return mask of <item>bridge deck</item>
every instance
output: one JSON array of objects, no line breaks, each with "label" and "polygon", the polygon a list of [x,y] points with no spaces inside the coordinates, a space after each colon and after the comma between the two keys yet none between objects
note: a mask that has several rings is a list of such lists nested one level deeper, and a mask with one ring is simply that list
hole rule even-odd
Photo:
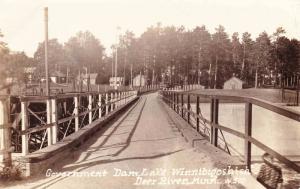
[{"label": "bridge deck", "polygon": [[[52,172],[61,172],[74,171],[84,173],[90,173],[94,171],[103,172],[107,172],[106,176],[101,177],[101,175],[95,177],[91,176],[77,177],[79,176],[63,177],[58,175],[49,177],[42,176],[25,181],[14,183],[13,188],[100,188],[149,188],[149,185],[154,184],[151,188],[219,188],[221,184],[213,184],[201,185],[197,184],[185,185],[184,183],[178,184],[168,184],[164,185],[163,177],[178,178],[188,178],[192,180],[196,176],[171,176],[173,169],[180,168],[184,168],[187,170],[193,170],[201,168],[211,169],[225,167],[219,161],[205,150],[194,148],[184,139],[172,120],[167,113],[156,93],[142,96],[139,101],[115,122],[108,127],[104,128],[104,131],[96,134],[94,136],[67,158],[54,167],[52,167]],[[147,179],[152,179],[142,185],[138,185],[140,180],[135,176],[113,176],[120,171],[135,171],[141,173],[143,169],[148,169],[143,173],[148,173],[157,169],[155,168],[161,168],[161,172],[155,172],[162,174],[167,171],[166,175],[143,177]],[[249,182],[255,184],[250,188],[259,188],[256,182]],[[200,178],[211,178],[208,176],[200,176]],[[207,148],[213,148],[213,147],[207,144]],[[252,179],[248,175],[246,179]]]}]

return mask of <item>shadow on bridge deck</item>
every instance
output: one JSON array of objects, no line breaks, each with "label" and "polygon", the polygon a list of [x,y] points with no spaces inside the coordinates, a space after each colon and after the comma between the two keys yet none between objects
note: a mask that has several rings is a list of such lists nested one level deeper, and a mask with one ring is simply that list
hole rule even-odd
[{"label": "shadow on bridge deck", "polygon": [[[22,181],[9,184],[9,187],[16,188],[125,188],[200,188],[219,188],[224,187],[226,178],[228,181],[228,176],[218,177],[213,183],[204,183],[206,181],[215,179],[207,173],[200,175],[199,170],[204,170],[223,169],[227,167],[226,160],[219,150],[211,146],[207,143],[203,142],[201,148],[194,148],[187,142],[178,128],[176,121],[158,98],[156,93],[142,96],[136,103],[115,122],[107,126],[101,131],[95,134],[84,144],[69,154],[69,157],[64,159],[49,169],[48,174],[53,173],[50,177],[45,174],[26,181]],[[232,186],[235,188],[247,188],[240,183],[232,183],[226,187]],[[76,173],[72,176],[65,177],[64,175],[55,173]],[[259,188],[260,186],[254,181],[251,188]],[[249,182],[249,175],[239,181]],[[90,173],[96,173],[99,175],[94,176]],[[194,176],[191,171],[198,174]],[[83,173],[81,176],[77,173]],[[184,175],[175,175],[180,173]]]}]

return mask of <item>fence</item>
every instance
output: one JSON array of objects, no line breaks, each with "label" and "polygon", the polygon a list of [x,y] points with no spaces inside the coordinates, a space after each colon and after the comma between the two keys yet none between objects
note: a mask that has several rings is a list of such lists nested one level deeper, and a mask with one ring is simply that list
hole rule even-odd
[{"label": "fence", "polygon": [[94,92],[86,93],[78,93],[62,94],[48,97],[44,96],[35,96],[19,97],[13,96],[0,98],[0,123],[2,127],[0,129],[0,149],[3,155],[3,162],[8,162],[12,159],[7,159],[8,153],[17,153],[21,155],[25,155],[54,144],[96,120],[104,117],[119,107],[124,105],[134,99],[137,95],[137,91],[125,91],[123,92],[99,93]]},{"label": "fence", "polygon": [[180,91],[184,90],[183,91],[195,90],[200,89],[204,89],[205,87],[199,84],[190,84],[186,85],[179,85],[168,88],[167,90],[177,91],[181,90]]},{"label": "fence", "polygon": [[[252,106],[255,105],[280,115],[287,119],[290,119],[300,123],[300,113],[283,108],[265,101],[254,98],[237,96],[213,95],[208,95],[184,92],[168,91],[160,91],[160,94],[167,104],[190,124],[201,134],[209,139],[211,144],[219,148],[222,141],[224,145],[224,149],[229,152],[229,149],[223,134],[223,131],[244,140],[244,153],[243,155],[245,163],[249,169],[251,168],[252,146],[253,145],[266,152],[299,173],[300,171],[300,167],[294,162],[290,160],[254,137],[252,135],[253,121]],[[244,133],[219,124],[219,105],[220,101],[228,101],[241,103],[245,104]],[[200,100],[210,103],[210,120],[204,117],[201,113]],[[196,106],[196,112],[193,111],[191,107],[191,101],[195,102]],[[196,123],[192,124],[192,117],[195,122]]]}]

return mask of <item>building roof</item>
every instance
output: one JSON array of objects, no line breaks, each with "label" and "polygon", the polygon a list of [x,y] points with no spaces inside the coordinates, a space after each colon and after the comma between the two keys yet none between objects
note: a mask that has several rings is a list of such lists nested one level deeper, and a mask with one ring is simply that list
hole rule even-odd
[{"label": "building roof", "polygon": [[98,75],[98,73],[91,73],[90,75],[90,79],[96,79]]},{"label": "building roof", "polygon": [[143,75],[142,75],[139,74],[135,76],[134,79],[141,78],[139,77],[144,78],[146,77]]},{"label": "building roof", "polygon": [[25,73],[34,73],[34,72],[36,69],[36,67],[25,67],[24,70]]},{"label": "building roof", "polygon": [[240,79],[234,76],[232,77],[226,81],[224,82],[228,82],[232,80],[243,83],[245,82]]},{"label": "building roof", "polygon": [[59,71],[55,71],[51,73],[50,72],[50,76],[55,77],[66,77],[66,74],[63,73]]}]

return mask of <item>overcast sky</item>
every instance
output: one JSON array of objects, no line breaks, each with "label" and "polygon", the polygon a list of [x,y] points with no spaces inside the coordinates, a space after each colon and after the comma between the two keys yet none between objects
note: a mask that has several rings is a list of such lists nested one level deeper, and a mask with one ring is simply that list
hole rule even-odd
[{"label": "overcast sky", "polygon": [[192,29],[198,25],[205,25],[212,34],[215,28],[220,24],[224,26],[226,30],[230,35],[234,32],[242,33],[246,31],[250,32],[254,39],[261,31],[266,31],[271,35],[279,25],[283,27],[287,30],[287,37],[300,39],[300,0],[49,0],[45,1],[39,0],[0,0],[0,28],[4,35],[4,41],[8,43],[9,48],[14,51],[24,51],[31,57],[36,49],[39,42],[43,41],[44,35],[44,26],[43,7],[49,6],[49,38],[56,38],[62,43],[66,42],[70,37],[75,35],[80,30],[89,30],[96,36],[107,49],[116,41],[116,30],[117,26],[121,26],[121,32],[128,30],[133,31],[138,37],[148,27],[157,23],[161,22],[163,26],[172,25],[178,26],[183,25],[188,29]]}]

